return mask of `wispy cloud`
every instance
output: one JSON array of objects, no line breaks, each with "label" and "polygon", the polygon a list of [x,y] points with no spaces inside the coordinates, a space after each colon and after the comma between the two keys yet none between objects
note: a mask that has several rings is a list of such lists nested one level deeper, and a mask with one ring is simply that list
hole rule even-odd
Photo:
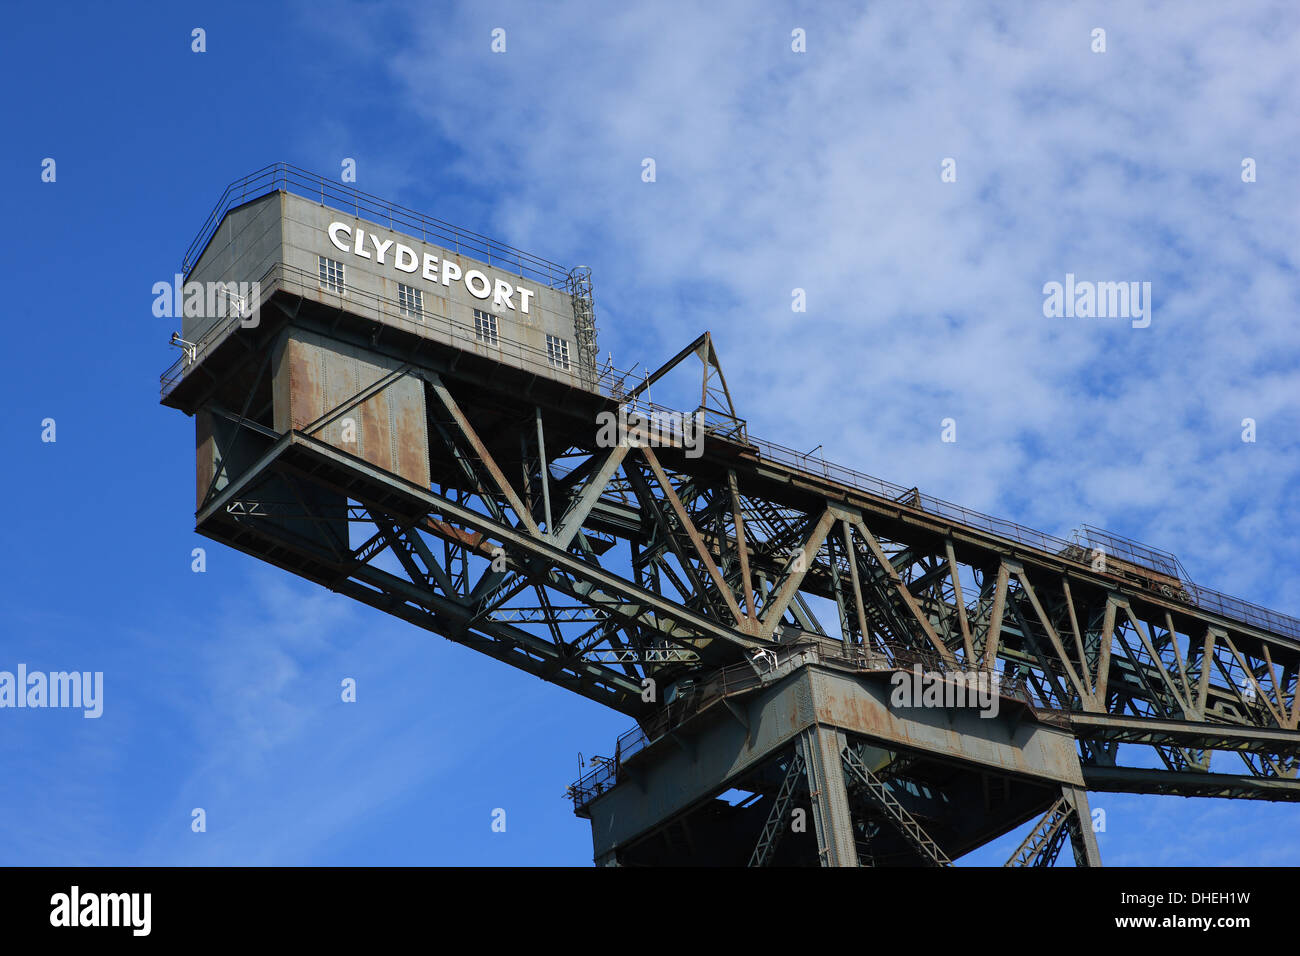
[{"label": "wispy cloud", "polygon": [[[822,443],[828,458],[1059,534],[1087,520],[1177,552],[1199,583],[1300,612],[1300,581],[1279,569],[1296,566],[1300,546],[1287,531],[1300,516],[1299,340],[1292,320],[1300,301],[1294,235],[1300,188],[1289,170],[1298,125],[1285,106],[1300,99],[1296,18],[1280,3],[1249,3],[1226,10],[1166,3],[1059,6],[833,5],[791,12],[729,2],[708,5],[468,5],[437,19],[398,4],[384,10],[407,26],[405,48],[373,57],[420,136],[389,151],[418,169],[422,141],[449,148],[454,159],[429,172],[431,181],[472,183],[476,195],[495,195],[485,224],[509,241],[551,257],[594,266],[601,344],[620,366],[656,364],[704,328],[714,331],[731,386],[754,433],[803,449]],[[1121,319],[1045,318],[1042,287],[1070,273],[1083,280],[1151,282],[1154,312],[1148,329]],[[1121,854],[1123,862],[1198,862],[1176,837],[1205,804],[1160,800],[1168,841]],[[1239,832],[1214,844],[1221,860],[1277,860],[1257,839],[1268,827],[1236,805]],[[456,209],[456,198],[420,182],[403,186],[411,204]],[[508,52],[490,52],[490,30],[507,30]],[[1142,801],[1120,795],[1117,829]],[[790,51],[792,28],[807,30],[807,54]],[[956,419],[957,443],[940,442],[940,421]],[[808,312],[791,312],[793,288],[806,289]],[[956,160],[957,182],[940,181],[944,159]],[[1257,422],[1258,441],[1241,441],[1244,418]],[[656,160],[656,182],[641,181],[643,158]],[[1106,53],[1091,51],[1096,27],[1106,30]],[[1257,182],[1242,182],[1244,159],[1257,163]]]},{"label": "wispy cloud", "polygon": [[[507,676],[477,694],[495,704],[488,712],[469,711],[464,661],[470,654],[420,630],[376,614],[340,597],[279,575],[256,574],[244,590],[223,600],[215,625],[203,636],[202,679],[184,713],[192,725],[192,767],[180,780],[165,812],[140,853],[141,862],[261,865],[334,861],[333,841],[347,841],[373,817],[426,791],[455,791],[484,740],[513,736],[545,685],[530,683],[522,695]],[[207,811],[207,833],[192,834],[188,823],[194,806]],[[357,681],[357,702],[343,703],[340,682],[347,676]],[[412,830],[438,832],[433,820],[422,820]],[[424,860],[437,862],[436,840]]]},{"label": "wispy cloud", "polygon": [[[496,197],[491,228],[538,253],[594,265],[602,345],[620,365],[654,364],[706,326],[716,333],[732,385],[755,432],[803,448],[822,443],[832,458],[1060,533],[1087,519],[1176,550],[1203,583],[1300,608],[1300,585],[1268,573],[1300,553],[1289,536],[1258,533],[1296,521],[1299,344],[1290,319],[1300,301],[1292,233],[1300,192],[1286,168],[1296,123],[1283,109],[1300,91],[1291,56],[1297,25],[1280,4],[1248,4],[1232,12],[1161,4],[1023,8],[906,5],[779,12],[726,3],[609,9],[598,5],[462,7],[438,19],[410,12],[407,47],[374,59],[396,85],[399,107],[459,158],[429,178],[462,177]],[[1085,280],[1152,282],[1153,325],[1137,330],[1124,320],[1044,318],[1042,286],[1072,273]],[[808,53],[790,52],[790,29],[807,29]],[[490,53],[490,30],[507,30],[508,53]],[[808,313],[790,312],[792,288],[807,289]],[[957,420],[957,443],[939,442],[942,418]],[[1242,418],[1258,421],[1259,441],[1240,442]],[[407,191],[438,206],[445,197],[416,183]],[[1241,182],[1242,158],[1257,160],[1258,182]],[[656,159],[657,182],[640,181],[642,158]],[[940,182],[940,163],[956,159],[957,183]],[[1091,52],[1093,28],[1107,30],[1107,52]],[[405,154],[418,169],[418,138]]]}]

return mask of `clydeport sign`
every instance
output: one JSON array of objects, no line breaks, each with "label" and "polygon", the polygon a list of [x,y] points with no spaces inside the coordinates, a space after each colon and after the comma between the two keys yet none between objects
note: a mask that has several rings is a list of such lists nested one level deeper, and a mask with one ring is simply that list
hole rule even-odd
[{"label": "clydeport sign", "polygon": [[463,272],[459,264],[425,253],[422,257],[411,247],[391,239],[381,240],[372,233],[367,244],[367,235],[364,229],[351,227],[339,220],[330,223],[327,230],[331,243],[340,250],[384,265],[388,249],[393,248],[391,265],[395,270],[413,274],[419,271],[424,279],[447,286],[453,281],[461,281],[472,296],[479,299],[493,299],[495,305],[515,310],[515,305],[511,298],[517,291],[519,298],[519,309],[524,315],[529,313],[531,300],[536,292],[512,284],[500,278],[491,278],[481,271],[473,269]]}]

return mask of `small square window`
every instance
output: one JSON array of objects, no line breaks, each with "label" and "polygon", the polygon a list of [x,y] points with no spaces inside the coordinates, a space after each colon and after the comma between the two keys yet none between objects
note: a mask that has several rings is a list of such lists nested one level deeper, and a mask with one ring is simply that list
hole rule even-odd
[{"label": "small square window", "polygon": [[548,334],[546,337],[548,361],[552,367],[569,370],[569,349],[567,340]]},{"label": "small square window", "polygon": [[346,288],[344,276],[344,266],[341,262],[319,255],[319,275],[321,287],[342,294],[346,294]]},{"label": "small square window", "polygon": [[497,316],[475,309],[474,311],[475,337],[478,341],[494,346],[498,346],[499,342]]},{"label": "small square window", "polygon": [[399,311],[404,315],[423,321],[423,305],[422,290],[398,283],[399,300]]}]

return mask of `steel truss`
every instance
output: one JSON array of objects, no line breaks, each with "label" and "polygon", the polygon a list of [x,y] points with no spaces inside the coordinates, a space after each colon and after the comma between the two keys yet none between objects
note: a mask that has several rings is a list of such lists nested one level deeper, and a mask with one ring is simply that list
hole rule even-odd
[{"label": "steel truss", "polygon": [[1100,866],[1095,839],[1091,832],[1092,822],[1087,810],[1086,797],[1080,792],[1071,788],[1062,788],[1062,793],[1028,834],[1004,866],[1009,867],[1033,866],[1034,867],[1053,866],[1068,836],[1077,866]]},{"label": "steel truss", "polygon": [[[529,382],[526,390],[438,355],[389,346],[406,364],[305,428],[276,433],[263,402],[266,356],[254,348],[222,378],[219,374],[186,408],[220,414],[231,428],[218,450],[219,466],[196,515],[199,532],[649,724],[662,712],[665,689],[800,640],[832,641],[845,659],[874,659],[890,666],[987,673],[1022,688],[1037,712],[1059,714],[1075,737],[1088,789],[1299,800],[1300,642],[1118,578],[1072,555],[1049,552],[924,510],[921,496],[881,497],[764,456],[736,415],[711,342],[704,336],[644,383],[656,382],[689,355],[704,363],[703,405],[713,422],[701,458],[688,457],[680,445],[596,445],[595,413],[619,407],[608,397]],[[322,440],[321,427],[404,376],[418,376],[427,390],[434,481],[422,488]],[[944,853],[888,801],[889,789],[848,750],[834,764],[935,863],[947,863]],[[1017,852],[1036,861],[1055,857],[1070,814],[1054,806],[1050,834]],[[280,304],[286,325],[308,320],[296,302]],[[780,837],[778,800],[764,838],[772,846]],[[237,471],[224,462],[237,445],[252,462]],[[1238,773],[1225,773],[1215,755],[1230,755],[1244,764]],[[1154,754],[1163,770],[1144,765],[1141,750]],[[798,777],[799,756],[788,765],[787,782]]]}]

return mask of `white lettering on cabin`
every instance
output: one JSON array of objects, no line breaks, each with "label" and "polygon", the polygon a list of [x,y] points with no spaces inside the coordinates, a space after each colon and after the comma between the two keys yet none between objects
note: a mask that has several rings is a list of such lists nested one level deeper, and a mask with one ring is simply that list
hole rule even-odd
[{"label": "white lettering on cabin", "polygon": [[[409,274],[419,273],[428,282],[438,282],[449,288],[452,282],[461,281],[468,292],[477,299],[492,299],[498,308],[516,309],[513,296],[518,295],[518,310],[524,314],[529,314],[534,291],[498,278],[491,277],[477,269],[463,270],[458,264],[427,253],[421,254],[411,247],[392,239],[382,240],[372,233],[367,246],[365,230],[359,227],[354,228],[339,220],[329,223],[327,231],[331,244],[338,249]],[[386,262],[385,257],[390,248],[394,251],[391,260]]]}]

